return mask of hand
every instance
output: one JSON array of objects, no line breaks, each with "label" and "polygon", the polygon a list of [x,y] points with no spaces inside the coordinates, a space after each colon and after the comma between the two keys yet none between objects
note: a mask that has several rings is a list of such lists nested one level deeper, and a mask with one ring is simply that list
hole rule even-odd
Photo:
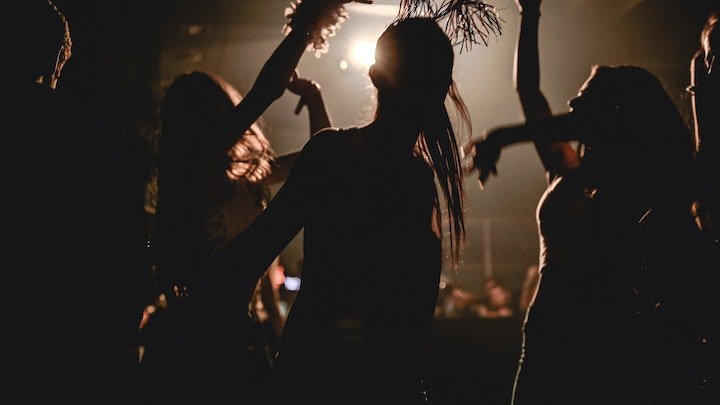
[{"label": "hand", "polygon": [[301,112],[303,107],[309,104],[314,97],[319,97],[321,88],[317,82],[299,77],[297,69],[295,70],[288,84],[287,89],[293,93],[300,96],[300,99],[294,113],[297,115]]},{"label": "hand", "polygon": [[530,13],[535,12],[539,12],[540,8],[541,0],[515,0],[516,5],[520,13],[526,12]]},{"label": "hand", "polygon": [[477,168],[479,179],[481,189],[491,174],[498,174],[496,165],[500,155],[501,149],[500,145],[493,140],[497,138],[491,133],[484,135],[481,139],[472,141],[463,148],[466,155],[470,155],[473,160],[465,165],[465,174],[468,174]]}]

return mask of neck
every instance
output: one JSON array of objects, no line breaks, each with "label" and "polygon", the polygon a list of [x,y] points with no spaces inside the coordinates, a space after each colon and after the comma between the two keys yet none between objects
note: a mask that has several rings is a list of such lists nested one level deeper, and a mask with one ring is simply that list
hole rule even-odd
[{"label": "neck", "polygon": [[379,109],[375,119],[368,127],[373,135],[380,142],[389,148],[405,150],[412,150],[416,143],[421,130],[417,122],[417,117],[413,118],[411,114],[395,109],[389,111],[386,109]]}]

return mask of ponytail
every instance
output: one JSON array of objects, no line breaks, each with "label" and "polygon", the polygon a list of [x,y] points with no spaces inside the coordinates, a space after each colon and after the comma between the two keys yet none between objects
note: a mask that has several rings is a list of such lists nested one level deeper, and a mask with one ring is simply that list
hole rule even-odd
[{"label": "ponytail", "polygon": [[[464,195],[462,166],[455,132],[447,109],[444,103],[440,103],[430,112],[433,118],[421,134],[418,144],[419,150],[436,173],[446,204],[450,236],[450,248],[453,267],[457,267],[465,237],[463,206],[463,199]],[[471,123],[469,113],[460,95],[454,82],[450,85],[449,96],[454,105],[463,130],[471,130]],[[440,215],[437,222],[441,222]],[[439,225],[437,229],[443,229]]]}]

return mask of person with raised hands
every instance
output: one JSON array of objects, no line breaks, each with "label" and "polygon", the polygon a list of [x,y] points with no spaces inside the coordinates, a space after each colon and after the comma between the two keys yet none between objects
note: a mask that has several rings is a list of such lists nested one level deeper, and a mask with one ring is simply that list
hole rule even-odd
[{"label": "person with raised hands", "polygon": [[285,180],[297,156],[297,152],[275,157],[270,144],[257,122],[264,111],[288,89],[301,97],[296,114],[306,105],[309,112],[311,134],[331,125],[318,83],[299,77],[296,68],[304,51],[326,47],[328,31],[346,17],[342,0],[308,0],[296,7],[284,31],[286,36],[264,65],[252,87],[244,97],[226,81],[210,73],[196,72],[177,77],[168,90],[162,105],[158,183],[158,201],[151,245],[161,293],[168,308],[154,325],[151,320],[143,363],[144,373],[136,388],[138,400],[150,402],[215,403],[246,402],[249,388],[245,383],[245,355],[251,331],[248,305],[258,280],[224,286],[211,274],[209,262],[212,256],[246,228],[266,207],[270,199],[268,186]]},{"label": "person with raised hands", "polygon": [[[540,282],[525,321],[523,353],[514,389],[513,404],[639,404],[678,400],[693,386],[690,375],[668,386],[664,397],[652,380],[654,376],[637,313],[640,307],[644,316],[652,316],[652,307],[641,305],[639,296],[648,292],[639,285],[652,280],[653,293],[668,299],[662,303],[673,309],[668,279],[648,278],[646,266],[655,266],[653,278],[672,274],[647,247],[665,246],[664,252],[680,252],[674,258],[665,257],[670,264],[688,250],[679,237],[693,233],[689,207],[694,197],[692,162],[693,145],[680,115],[657,78],[644,69],[633,66],[595,66],[576,97],[569,102],[570,113],[553,116],[539,86],[538,39],[540,0],[517,0],[521,22],[515,62],[516,86],[526,120],[526,124],[494,129],[469,146],[482,182],[497,171],[495,165],[503,148],[521,142],[534,142],[550,183],[538,205],[537,218],[540,237]],[[674,366],[684,371],[691,370],[687,359]],[[580,141],[578,152],[572,146],[570,141]],[[660,345],[668,343],[661,338],[654,342]]]}]

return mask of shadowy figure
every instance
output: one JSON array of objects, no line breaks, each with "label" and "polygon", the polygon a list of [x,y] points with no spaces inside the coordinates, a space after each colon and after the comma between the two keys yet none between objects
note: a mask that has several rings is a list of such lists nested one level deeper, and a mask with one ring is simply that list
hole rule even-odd
[{"label": "shadowy figure", "polygon": [[709,17],[705,26],[702,31],[700,41],[700,48],[692,59],[690,68],[691,78],[691,84],[688,89],[692,98],[692,105],[696,143],[698,148],[696,160],[699,177],[699,188],[700,196],[697,211],[699,222],[702,228],[716,240],[720,238],[718,227],[720,223],[720,168],[718,164],[720,157],[720,61],[717,56],[720,45],[720,31],[718,27],[720,19],[716,13]]},{"label": "shadowy figure", "polygon": [[514,314],[512,307],[512,293],[503,282],[494,277],[486,278],[484,285],[485,291],[484,293],[485,297],[484,302],[477,307],[477,313],[482,318],[505,318],[512,317]]},{"label": "shadowy figure", "polygon": [[701,318],[703,322],[702,336],[698,341],[702,348],[702,356],[704,363],[701,386],[706,399],[720,401],[720,385],[717,381],[720,374],[720,313],[715,292],[709,287],[719,284],[717,268],[720,268],[720,186],[720,90],[720,62],[717,57],[720,47],[720,15],[715,13],[710,15],[701,33],[700,40],[700,48],[691,60],[690,71],[691,84],[687,89],[691,96],[697,152],[695,160],[698,179],[698,199],[695,209],[696,220],[706,239],[706,249],[703,255],[711,274],[702,280],[708,288],[703,290]]},{"label": "shadowy figure", "polygon": [[[143,363],[144,372],[136,387],[136,401],[196,403],[242,403],[262,393],[251,393],[245,382],[245,354],[253,334],[248,305],[258,280],[248,284],[218,285],[208,277],[208,259],[246,228],[266,207],[270,197],[268,185],[283,181],[297,156],[297,152],[275,158],[269,143],[256,122],[269,105],[283,94],[286,88],[301,96],[296,115],[306,104],[310,114],[311,134],[331,125],[318,84],[298,77],[295,68],[309,41],[306,28],[315,26],[317,21],[309,19],[300,22],[278,47],[262,69],[252,88],[244,98],[228,82],[207,73],[197,72],[177,77],[166,93],[161,110],[162,128],[158,174],[158,201],[152,247],[161,291],[166,299],[168,310],[161,311],[156,323],[149,322],[147,349]],[[343,2],[335,1],[323,7],[335,7]]]},{"label": "shadowy figure", "polygon": [[136,359],[132,358],[131,345],[142,312],[141,299],[145,275],[142,212],[142,185],[123,135],[92,109],[78,103],[66,92],[55,89],[63,67],[70,55],[71,43],[68,22],[53,4],[47,1],[22,1],[4,10],[3,38],[10,38],[0,70],[1,89],[4,101],[0,116],[3,145],[0,159],[4,196],[0,205],[0,267],[3,279],[1,302],[3,325],[3,349],[0,355],[0,402],[18,404],[61,403],[86,404],[109,404],[121,402]]},{"label": "shadowy figure", "polygon": [[463,236],[461,169],[454,133],[444,102],[448,92],[465,120],[468,116],[452,82],[453,49],[446,35],[433,20],[412,18],[390,26],[377,41],[376,61],[369,74],[377,90],[378,107],[375,120],[366,127],[323,131],[311,139],[300,154],[285,185],[262,215],[242,234],[217,254],[218,275],[224,285],[253,284],[272,260],[299,231],[304,228],[303,284],[286,321],[276,372],[276,403],[391,404],[413,404],[427,401],[421,382],[419,356],[431,330],[442,261],[437,195],[433,178],[436,174],[448,207],[453,255],[456,259]]},{"label": "shadowy figure", "polygon": [[[671,264],[681,266],[691,243],[683,239],[693,231],[690,206],[694,196],[692,166],[693,144],[680,116],[659,81],[646,70],[633,66],[596,67],[570,104],[571,113],[554,117],[540,88],[537,40],[540,0],[518,0],[522,16],[516,59],[516,86],[528,124],[494,130],[474,145],[475,162],[483,182],[494,169],[502,147],[522,141],[534,141],[551,185],[540,200],[537,213],[540,236],[540,282],[524,326],[524,351],[517,377],[513,402],[517,404],[634,404],[683,403],[697,386],[689,359],[674,355],[686,349],[674,345],[674,336],[652,319],[654,306],[642,307],[633,289],[641,283],[651,283],[653,294],[669,299],[661,304],[671,306],[670,317],[684,312],[669,283],[685,277],[695,282],[693,271],[680,266],[669,272],[658,257],[666,257]],[[650,367],[647,353],[663,347],[674,353],[662,358],[677,360],[658,369]],[[641,322],[652,323],[663,336],[654,341],[643,341]],[[665,251],[647,249],[662,239]],[[581,141],[579,155],[568,140]],[[651,385],[655,379],[665,381],[675,379],[669,384]],[[652,271],[642,272],[648,265]]]}]

